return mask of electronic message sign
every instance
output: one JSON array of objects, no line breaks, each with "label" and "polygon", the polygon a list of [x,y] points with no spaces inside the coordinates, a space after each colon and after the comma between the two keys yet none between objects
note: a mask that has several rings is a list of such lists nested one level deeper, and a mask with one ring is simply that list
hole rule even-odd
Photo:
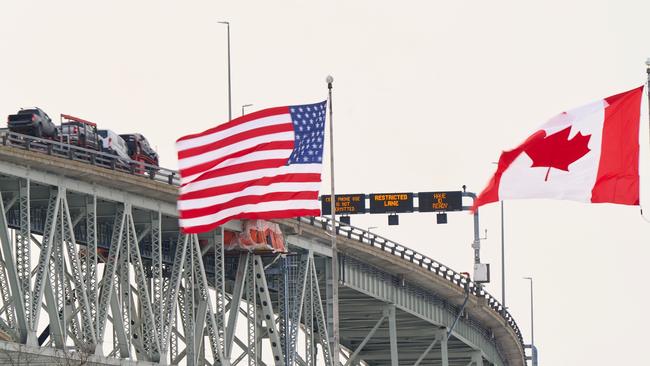
[{"label": "electronic message sign", "polygon": [[418,210],[421,212],[450,211],[462,211],[462,191],[447,191],[445,192],[419,192],[418,197],[419,205]]},{"label": "electronic message sign", "polygon": [[[335,210],[337,215],[361,214],[366,212],[365,201],[365,194],[346,194],[344,195],[335,195]],[[321,207],[322,215],[331,215],[331,195],[323,195],[321,198]]]},{"label": "electronic message sign", "polygon": [[413,193],[374,193],[369,195],[369,199],[370,203],[369,208],[369,213],[400,213],[413,212],[414,208],[413,201]]}]

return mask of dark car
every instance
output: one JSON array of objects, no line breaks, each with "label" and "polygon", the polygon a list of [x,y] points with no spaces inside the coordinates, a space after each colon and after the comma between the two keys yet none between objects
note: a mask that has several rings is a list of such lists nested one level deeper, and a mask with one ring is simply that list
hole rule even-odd
[{"label": "dark car", "polygon": [[30,109],[21,109],[18,113],[8,116],[8,129],[12,132],[29,135],[41,138],[49,138],[56,139],[58,135],[57,128],[47,114],[39,108],[34,108]]},{"label": "dark car", "polygon": [[120,137],[122,137],[126,143],[128,148],[129,154],[132,160],[143,162],[147,164],[158,166],[158,154],[152,149],[150,145],[144,136],[138,133],[132,134],[121,134]]},{"label": "dark car", "polygon": [[61,114],[61,124],[59,129],[59,133],[62,141],[66,143],[88,149],[99,151],[101,147],[97,131],[97,127],[95,123],[76,117],[64,114]]}]

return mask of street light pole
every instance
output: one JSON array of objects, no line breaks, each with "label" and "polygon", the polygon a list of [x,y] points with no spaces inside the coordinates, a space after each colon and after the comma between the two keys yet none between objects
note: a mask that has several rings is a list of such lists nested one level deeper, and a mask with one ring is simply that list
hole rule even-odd
[{"label": "street light pole", "polygon": [[370,238],[370,234],[372,229],[374,229],[379,228],[375,226],[371,226],[369,227],[368,227],[366,231],[368,234],[368,238]]},{"label": "street light pole", "polygon": [[224,24],[227,26],[227,41],[228,73],[228,94],[229,116],[229,120],[232,120],[232,113],[231,90],[231,65],[230,42],[230,26],[229,22],[225,21],[220,21],[217,23]]},{"label": "street light pole", "polygon": [[241,110],[241,114],[242,116],[245,115],[245,108],[248,107],[253,106],[253,104],[244,104],[243,106],[242,104]]},{"label": "street light pole", "polygon": [[332,322],[331,347],[330,347],[332,354],[331,359],[334,366],[339,366],[339,298],[339,276],[338,257],[337,240],[336,223],[335,200],[334,158],[333,129],[333,112],[332,108],[333,104],[332,98],[333,78],[330,74],[326,79],[328,90],[329,114],[330,123],[329,127],[330,151],[330,166],[331,170],[330,174],[331,182],[331,243],[332,255],[331,259],[332,291]]},{"label": "street light pole", "polygon": [[531,328],[531,345],[530,343],[531,353],[532,365],[537,366],[537,352],[534,341],[534,317],[533,284],[533,277],[523,277],[530,281],[530,306]]},{"label": "street light pole", "polygon": [[[502,300],[501,302],[503,314],[507,311],[506,303],[505,286],[505,242],[504,219],[504,201],[502,200],[500,201],[501,219],[501,271],[502,293]],[[498,162],[492,162],[492,164],[498,164]]]},{"label": "street light pole", "polygon": [[504,315],[505,314],[507,307],[506,308],[505,286],[505,245],[504,222],[504,201],[502,200],[500,201],[501,205],[501,253],[502,285],[502,299],[501,303],[503,308]]}]

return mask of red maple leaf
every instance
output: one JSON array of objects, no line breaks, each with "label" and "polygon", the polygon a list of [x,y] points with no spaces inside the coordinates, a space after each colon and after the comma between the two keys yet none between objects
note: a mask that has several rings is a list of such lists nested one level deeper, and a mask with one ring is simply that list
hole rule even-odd
[{"label": "red maple leaf", "polygon": [[580,133],[576,134],[572,139],[569,139],[569,134],[572,126],[570,126],[558,132],[532,141],[525,149],[525,153],[534,161],[531,167],[548,167],[545,179],[546,182],[551,168],[569,171],[568,166],[584,156],[590,151],[588,145],[591,135],[583,135]]}]

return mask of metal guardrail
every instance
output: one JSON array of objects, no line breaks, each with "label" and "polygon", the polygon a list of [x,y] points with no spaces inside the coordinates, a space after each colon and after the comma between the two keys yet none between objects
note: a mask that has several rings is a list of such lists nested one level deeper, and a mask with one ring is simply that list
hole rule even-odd
[{"label": "metal guardrail", "polygon": [[129,159],[124,159],[115,155],[99,151],[83,148],[54,140],[35,137],[12,132],[6,130],[0,130],[0,143],[5,146],[9,146],[29,151],[37,151],[49,155],[76,161],[84,162],[93,165],[138,176],[145,177],[149,179],[177,186],[180,184],[180,177],[177,171],[172,170]]},{"label": "metal guardrail", "polygon": [[[180,186],[180,174],[176,171],[167,169],[137,161],[124,159],[114,155],[98,151],[87,149],[53,140],[40,138],[11,132],[5,129],[0,129],[0,143],[5,146],[9,146],[29,151],[38,151],[49,155],[87,163],[109,169],[143,177],[176,186]],[[515,333],[522,345],[524,344],[521,332],[512,316],[497,300],[478,284],[434,259],[380,236],[368,231],[337,222],[336,230],[338,234],[382,250],[429,271],[447,280],[464,290],[467,289],[474,296],[485,299],[489,307],[502,316]],[[330,219],[323,217],[300,217],[296,220],[331,231]]]},{"label": "metal guardrail", "polygon": [[[443,264],[425,255],[380,236],[365,230],[336,221],[336,232],[337,234],[359,242],[382,250],[429,271],[445,279],[464,290],[468,290],[474,296],[484,299],[489,307],[500,315],[507,323],[517,336],[519,341],[522,346],[524,345],[522,334],[513,317],[498,301],[481,286]],[[313,226],[320,227],[324,230],[331,231],[331,219],[324,217],[300,217],[295,220],[307,223]]]}]

